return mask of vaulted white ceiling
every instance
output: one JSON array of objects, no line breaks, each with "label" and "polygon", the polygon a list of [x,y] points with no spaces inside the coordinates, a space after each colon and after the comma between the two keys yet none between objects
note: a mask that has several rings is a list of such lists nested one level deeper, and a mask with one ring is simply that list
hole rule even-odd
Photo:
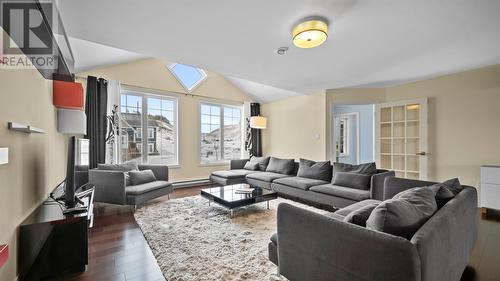
[{"label": "vaulted white ceiling", "polygon": [[[151,57],[157,57],[197,66],[224,74],[250,89],[253,83],[283,89],[290,95],[324,89],[364,86],[384,86],[500,63],[500,1],[496,0],[274,0],[255,0],[239,1],[229,0],[205,1],[185,0],[181,1],[167,0],[138,1],[134,0],[91,0],[79,1],[59,1],[59,8],[67,31],[71,37],[77,38]],[[290,32],[295,23],[305,17],[314,15],[326,17],[330,22],[329,37],[325,44],[313,49],[299,49],[292,45]],[[290,47],[288,54],[282,56],[276,55],[276,49],[282,46]],[[273,95],[272,89],[265,95]]]},{"label": "vaulted white ceiling", "polygon": [[143,58],[147,57],[146,56],[121,49],[115,48],[92,42],[71,37],[68,38],[75,60],[75,71],[76,73],[117,64],[125,63],[131,61]]}]

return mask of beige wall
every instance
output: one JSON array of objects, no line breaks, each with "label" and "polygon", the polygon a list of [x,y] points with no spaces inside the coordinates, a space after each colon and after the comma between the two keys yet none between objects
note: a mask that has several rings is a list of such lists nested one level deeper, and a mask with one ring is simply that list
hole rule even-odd
[{"label": "beige wall", "polygon": [[[28,70],[0,70],[0,147],[9,147],[9,164],[0,165],[0,244],[8,243],[10,256],[7,264],[0,269],[0,280],[15,280],[16,276],[17,247],[16,238],[18,226],[24,219],[48,194],[65,176],[67,137],[56,132],[56,111],[52,104],[52,82],[43,78],[36,69]],[[6,128],[9,121],[17,122],[31,125],[45,130],[47,134],[28,134],[11,131]]]},{"label": "beige wall", "polygon": [[[223,169],[227,168],[227,164],[223,164],[207,166],[201,166],[199,159],[199,103],[203,98],[182,94],[178,95],[179,101],[179,161],[180,167],[170,169],[171,175],[171,180],[177,181],[208,178],[211,171]],[[139,87],[153,89],[167,93],[174,92],[187,93],[184,89],[166,67],[169,62],[159,59],[146,59],[82,73],[77,76],[84,76],[91,75],[108,79],[121,81],[122,83]],[[244,101],[252,101],[251,97],[245,94],[219,74],[213,72],[207,71],[207,80],[202,83],[192,94],[203,96],[211,100],[216,100],[227,101],[239,104],[243,104]]]},{"label": "beige wall", "polygon": [[431,180],[443,180],[458,176],[462,182],[479,187],[480,173],[480,166],[486,164],[500,164],[500,65],[494,66],[397,86],[386,88],[386,100],[390,101],[423,97],[428,97],[428,175]]},{"label": "beige wall", "polygon": [[[428,97],[428,179],[433,180],[443,180],[453,177],[459,177],[462,182],[475,186],[479,186],[480,172],[480,166],[487,164],[500,164],[500,65],[483,68],[381,89],[349,89],[327,90],[327,102],[330,106],[335,103],[344,104],[372,103],[396,101],[424,97]],[[332,151],[328,148],[329,156]]]},{"label": "beige wall", "polygon": [[268,128],[262,131],[263,137],[263,154],[286,158],[305,158],[317,160],[321,160],[326,159],[326,95],[324,90],[313,94],[289,98],[282,100],[262,105],[262,115],[268,117]]},{"label": "beige wall", "polygon": [[[479,187],[480,166],[487,164],[500,164],[500,65],[483,68],[386,88],[358,88],[326,90],[326,94],[294,97],[262,105],[263,115],[268,116],[268,129],[263,131],[263,147],[265,154],[293,158],[332,159],[331,130],[331,112],[333,104],[365,104],[387,102],[424,97],[428,98],[428,179],[439,181],[458,176],[462,182]],[[320,140],[313,139],[313,135],[318,132],[322,135]]]}]

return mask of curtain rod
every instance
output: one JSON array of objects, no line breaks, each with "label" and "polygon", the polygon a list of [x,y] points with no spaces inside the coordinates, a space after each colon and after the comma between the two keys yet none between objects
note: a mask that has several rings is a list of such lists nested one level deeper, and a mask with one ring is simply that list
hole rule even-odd
[{"label": "curtain rod", "polygon": [[[214,100],[222,101],[223,100],[219,99],[208,96],[177,91],[171,90],[158,89],[140,86],[128,84],[120,82],[120,85],[124,85],[122,86],[137,88],[146,90],[150,90],[158,92],[168,92],[180,95],[195,97],[197,97]],[[239,103],[243,103],[242,101],[229,99],[224,99],[227,101]],[[76,79],[80,79],[87,80],[87,77],[76,75],[75,76]],[[110,80],[105,78],[105,79],[109,81]]]}]

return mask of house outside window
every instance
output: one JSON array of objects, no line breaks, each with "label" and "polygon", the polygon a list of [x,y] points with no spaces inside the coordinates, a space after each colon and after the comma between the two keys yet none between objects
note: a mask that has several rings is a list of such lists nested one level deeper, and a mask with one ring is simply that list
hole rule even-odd
[{"label": "house outside window", "polygon": [[178,99],[174,96],[124,89],[121,94],[120,115],[120,131],[121,135],[120,150],[120,162],[131,162],[176,165],[178,164],[178,143],[177,111]]},{"label": "house outside window", "polygon": [[237,106],[217,103],[202,102],[200,105],[200,163],[204,164],[225,162],[234,159],[240,159],[242,155],[242,110],[241,106]]}]

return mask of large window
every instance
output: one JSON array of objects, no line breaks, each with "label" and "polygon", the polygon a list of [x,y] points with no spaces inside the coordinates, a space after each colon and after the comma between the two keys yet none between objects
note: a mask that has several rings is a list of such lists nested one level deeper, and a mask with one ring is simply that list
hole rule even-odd
[{"label": "large window", "polygon": [[200,127],[201,131],[200,160],[202,164],[206,163],[223,162],[228,160],[241,158],[242,150],[242,130],[241,107],[236,106],[211,103],[200,103]]},{"label": "large window", "polygon": [[126,90],[121,93],[121,111],[120,130],[121,134],[120,151],[121,162],[127,162],[132,161],[141,163],[160,164],[169,164],[174,165],[178,164],[177,133],[177,99],[173,97],[133,91]]}]

